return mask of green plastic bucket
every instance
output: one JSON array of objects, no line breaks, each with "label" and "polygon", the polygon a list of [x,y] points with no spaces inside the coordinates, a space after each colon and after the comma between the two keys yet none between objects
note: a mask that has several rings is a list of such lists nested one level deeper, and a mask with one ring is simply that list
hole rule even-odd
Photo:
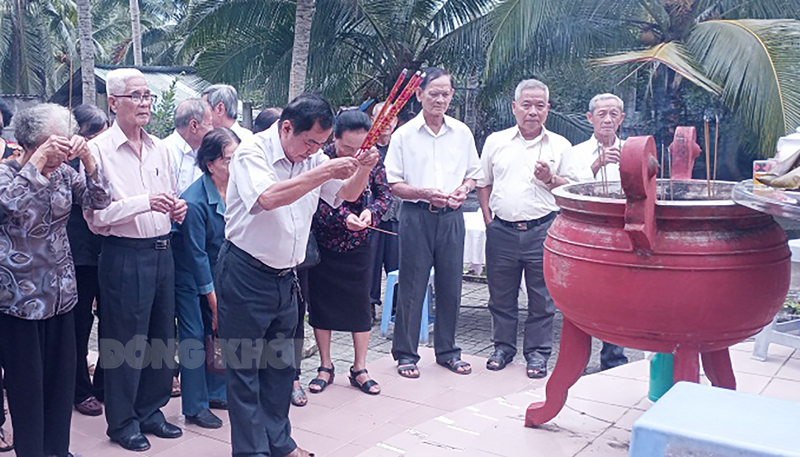
[{"label": "green plastic bucket", "polygon": [[655,402],[669,390],[673,385],[673,354],[656,353],[650,362],[650,377],[648,397],[651,401]]}]

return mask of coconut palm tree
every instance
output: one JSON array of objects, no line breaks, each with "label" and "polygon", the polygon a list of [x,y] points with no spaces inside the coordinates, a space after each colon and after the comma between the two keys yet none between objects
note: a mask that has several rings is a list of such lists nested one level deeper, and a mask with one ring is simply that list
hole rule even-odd
[{"label": "coconut palm tree", "polygon": [[[571,59],[580,58],[586,63],[621,67],[649,72],[650,86],[667,125],[673,127],[677,124],[687,81],[721,98],[758,142],[757,153],[771,155],[778,137],[800,126],[800,83],[795,76],[800,60],[800,22],[796,21],[800,11],[799,0],[594,0],[560,2],[505,0],[492,13],[489,27],[491,39],[487,52],[486,78],[490,79],[525,61],[538,68],[562,64]],[[609,40],[609,33],[617,35],[617,39]]]},{"label": "coconut palm tree", "polygon": [[[447,64],[454,60],[463,63],[480,54],[475,42],[467,43],[465,30],[478,21],[492,8],[497,0],[453,0],[446,2],[423,0],[396,1],[392,0],[318,0],[311,24],[306,87],[322,92],[337,101],[348,102],[357,94],[384,95],[404,67],[417,69],[424,65]],[[178,35],[182,39],[178,47],[182,58],[197,63],[199,74],[212,81],[225,81],[247,91],[260,91],[270,103],[282,103],[289,91],[288,82],[291,69],[297,12],[301,5],[282,0],[203,0],[191,6]],[[450,59],[456,50],[458,59]]]}]

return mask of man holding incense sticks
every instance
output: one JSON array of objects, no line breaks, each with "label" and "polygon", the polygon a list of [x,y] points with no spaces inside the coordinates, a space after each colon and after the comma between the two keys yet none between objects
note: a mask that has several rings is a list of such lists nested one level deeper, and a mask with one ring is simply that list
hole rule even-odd
[{"label": "man holding incense sticks", "polygon": [[472,133],[466,125],[445,114],[454,94],[451,74],[439,68],[425,69],[425,77],[415,93],[422,106],[422,113],[401,127],[393,134],[385,162],[387,177],[394,194],[403,199],[399,220],[399,248],[400,254],[399,295],[393,341],[392,354],[398,364],[398,373],[405,378],[418,378],[420,374],[417,364],[420,359],[418,349],[423,301],[426,293],[431,267],[435,269],[435,284],[437,295],[434,335],[434,345],[437,363],[456,373],[465,375],[471,373],[471,366],[461,359],[461,351],[455,342],[456,323],[460,306],[465,228],[461,206],[481,175],[481,167]]},{"label": "man holding incense sticks", "polygon": [[304,94],[292,100],[282,112],[279,121],[267,130],[244,140],[237,150],[230,165],[226,214],[225,241],[220,251],[215,281],[218,298],[219,337],[225,340],[225,357],[233,456],[309,456],[308,452],[298,448],[291,436],[291,427],[288,415],[295,371],[293,335],[298,318],[296,266],[304,260],[313,216],[321,198],[335,209],[344,201],[356,201],[364,190],[373,167],[378,161],[377,150],[363,152],[354,157],[330,158],[319,150],[331,136],[333,113],[329,103],[319,95]]},{"label": "man holding incense sticks", "polygon": [[483,176],[478,185],[478,197],[486,224],[486,261],[488,285],[490,294],[489,309],[492,316],[494,352],[487,360],[487,370],[502,370],[517,354],[518,298],[521,279],[524,272],[528,298],[527,315],[524,326],[523,353],[527,364],[526,369],[528,378],[541,378],[547,375],[547,363],[552,351],[553,337],[554,304],[545,284],[543,272],[543,253],[545,236],[559,209],[550,190],[574,180],[574,173],[568,172],[561,157],[571,148],[570,141],[548,130],[544,127],[549,111],[549,88],[535,78],[518,83],[511,106],[518,125],[488,136],[481,156]]},{"label": "man holding incense sticks", "polygon": [[[588,120],[593,126],[594,133],[590,139],[573,147],[564,157],[564,161],[567,166],[576,170],[578,180],[582,182],[607,181],[620,181],[619,161],[623,142],[617,137],[617,132],[625,117],[623,101],[618,96],[608,93],[595,95],[589,103],[589,110],[586,114]],[[624,353],[624,348],[610,343],[603,342],[600,358],[601,362],[601,371],[625,364],[628,360]]]}]

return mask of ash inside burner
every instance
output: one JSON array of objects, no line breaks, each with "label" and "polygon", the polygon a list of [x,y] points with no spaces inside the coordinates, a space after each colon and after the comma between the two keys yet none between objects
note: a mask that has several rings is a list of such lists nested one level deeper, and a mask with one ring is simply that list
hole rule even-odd
[{"label": "ash inside burner", "polygon": [[[681,181],[657,180],[657,199],[669,201],[730,201],[733,188],[735,183],[723,181],[711,181],[712,193],[710,199],[707,190],[707,182],[701,180]],[[619,181],[608,182],[608,193],[604,192],[602,182],[585,183],[566,186],[564,190],[571,194],[599,198],[618,199],[625,200],[625,195]]]}]

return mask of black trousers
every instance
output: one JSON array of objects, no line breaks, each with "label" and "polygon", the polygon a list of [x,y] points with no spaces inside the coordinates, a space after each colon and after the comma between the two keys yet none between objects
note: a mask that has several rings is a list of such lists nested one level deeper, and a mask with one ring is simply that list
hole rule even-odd
[{"label": "black trousers", "polygon": [[75,336],[73,314],[69,313],[43,320],[24,320],[4,314],[0,315],[0,357],[3,361],[5,387],[8,393],[9,408],[14,431],[15,452],[18,457],[47,457],[51,456],[66,457],[69,451],[71,418],[73,402],[75,374]]},{"label": "black trousers", "polygon": [[601,365],[601,370],[604,370],[627,364],[629,359],[624,355],[624,347],[605,342],[603,342],[600,355]]},{"label": "black trousers", "polygon": [[[391,235],[375,231],[371,235],[371,248],[373,269],[370,296],[372,304],[381,304],[381,288],[383,275],[383,271],[388,273],[399,269],[399,243],[398,236]],[[399,222],[395,221],[380,221],[378,228],[398,234]]]},{"label": "black trousers", "polygon": [[174,360],[175,346],[175,293],[174,264],[171,249],[163,243],[156,250],[156,239],[133,239],[108,237],[104,240],[99,262],[100,293],[103,305],[100,320],[100,363],[105,371],[105,414],[108,426],[107,435],[113,439],[128,436],[140,432],[142,426],[153,427],[165,422],[165,417],[160,410],[170,399],[173,372],[178,368]]},{"label": "black trousers", "polygon": [[463,260],[465,229],[463,216],[460,210],[439,214],[431,212],[426,208],[404,201],[400,213],[400,266],[398,299],[392,349],[392,354],[395,360],[419,361],[418,348],[423,300],[426,292],[431,267],[435,267],[436,307],[435,311],[434,346],[437,361],[442,362],[462,355],[455,342],[455,334],[460,305],[463,273]]},{"label": "black trousers", "polygon": [[5,424],[5,396],[3,379],[2,372],[2,364],[0,361],[0,428]]},{"label": "black trousers", "polygon": [[98,311],[100,307],[99,293],[100,294],[98,271],[97,266],[75,266],[78,295],[78,302],[73,311],[75,323],[75,332],[77,351],[75,394],[74,402],[76,405],[93,396],[101,400],[104,398],[103,391],[103,371],[98,364],[95,368],[94,383],[90,377],[87,360],[89,339],[94,321],[92,306],[96,299],[98,303]]},{"label": "black trousers", "polygon": [[486,228],[486,257],[487,279],[490,296],[488,307],[492,316],[494,347],[514,356],[517,352],[517,339],[519,310],[518,297],[522,276],[524,272],[528,298],[527,317],[524,324],[523,354],[528,363],[535,360],[547,362],[551,354],[553,342],[553,328],[555,307],[546,286],[543,274],[543,244],[552,221],[522,231],[503,225],[497,218]]},{"label": "black trousers", "polygon": [[221,249],[217,267],[216,282],[218,301],[219,336],[225,340],[224,353],[226,363],[228,410],[231,423],[232,453],[234,457],[250,457],[283,456],[295,450],[296,444],[291,437],[291,427],[288,415],[293,381],[295,377],[294,345],[292,339],[298,319],[293,273],[281,275],[227,241]]}]

